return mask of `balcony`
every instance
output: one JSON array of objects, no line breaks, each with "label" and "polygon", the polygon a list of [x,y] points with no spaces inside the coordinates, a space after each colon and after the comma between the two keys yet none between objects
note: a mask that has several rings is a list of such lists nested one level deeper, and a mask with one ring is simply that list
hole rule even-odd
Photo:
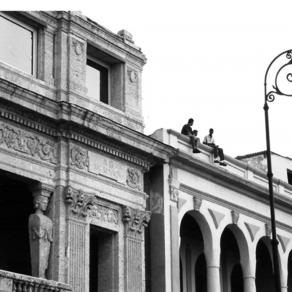
[{"label": "balcony", "polygon": [[62,283],[50,280],[43,279],[15,273],[2,270],[0,270],[0,292],[61,292],[72,291],[69,285]]}]

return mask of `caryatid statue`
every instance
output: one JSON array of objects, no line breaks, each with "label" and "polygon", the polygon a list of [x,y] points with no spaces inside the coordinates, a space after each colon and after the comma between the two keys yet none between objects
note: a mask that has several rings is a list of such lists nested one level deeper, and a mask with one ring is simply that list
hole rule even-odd
[{"label": "caryatid statue", "polygon": [[47,208],[50,196],[50,192],[46,191],[39,191],[34,195],[34,203],[35,213],[30,215],[29,220],[30,251],[31,257],[32,276],[36,277],[47,278],[47,271],[49,260],[51,245],[53,238],[53,225],[52,221],[49,217],[44,214]]}]

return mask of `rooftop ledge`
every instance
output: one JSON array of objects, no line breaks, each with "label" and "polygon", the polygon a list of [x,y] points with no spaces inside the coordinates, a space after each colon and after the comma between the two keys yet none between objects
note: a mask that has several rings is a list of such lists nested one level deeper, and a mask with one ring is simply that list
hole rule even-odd
[{"label": "rooftop ledge", "polygon": [[[190,159],[194,158],[199,160],[207,164],[212,165],[218,169],[241,178],[242,179],[261,186],[268,189],[268,181],[266,173],[249,165],[247,162],[241,161],[225,154],[225,161],[227,165],[226,167],[215,164],[213,160],[212,148],[208,146],[201,143],[199,144],[199,148],[202,153],[197,154],[193,154],[191,145],[188,137],[177,132],[171,129],[159,129],[149,136],[160,141],[179,150],[179,152],[183,153],[190,156]],[[292,186],[285,182],[277,178],[273,178],[274,191],[279,194],[282,198],[286,198],[292,201]]]},{"label": "rooftop ledge", "polygon": [[33,291],[36,292],[46,291],[55,292],[67,292],[72,291],[71,287],[67,284],[62,283],[51,280],[44,279],[16,273],[3,270],[0,270],[0,291],[11,292]]}]

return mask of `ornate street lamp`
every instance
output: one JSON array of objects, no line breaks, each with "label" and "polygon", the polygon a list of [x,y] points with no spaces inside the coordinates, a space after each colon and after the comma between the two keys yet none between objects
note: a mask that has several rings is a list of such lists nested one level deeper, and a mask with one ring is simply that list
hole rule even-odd
[{"label": "ornate street lamp", "polygon": [[275,292],[281,292],[280,271],[279,266],[278,243],[276,229],[275,212],[274,205],[273,182],[273,178],[271,158],[270,142],[269,125],[269,120],[268,111],[269,109],[268,102],[273,102],[277,96],[292,96],[292,50],[288,50],[275,57],[269,65],[266,71],[265,76],[264,88],[265,92],[265,102],[264,106],[265,116],[266,140],[267,150],[266,152],[267,156],[267,163],[268,169],[267,173],[269,189],[270,208],[271,218],[272,239],[271,240],[273,255],[274,278],[275,284]]}]

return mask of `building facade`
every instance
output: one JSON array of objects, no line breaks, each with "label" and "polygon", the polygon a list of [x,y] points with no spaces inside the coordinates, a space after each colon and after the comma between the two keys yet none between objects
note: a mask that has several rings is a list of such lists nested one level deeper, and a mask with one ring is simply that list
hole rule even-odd
[{"label": "building facade", "polygon": [[[204,145],[200,146],[201,154],[193,154],[188,138],[172,130],[159,129],[151,136],[177,149],[177,153],[169,159],[169,163],[157,167],[155,176],[150,179],[150,194],[152,217],[150,224],[150,238],[152,264],[150,271],[156,274],[160,271],[162,276],[158,287],[153,281],[150,291],[178,291],[187,292],[191,291],[226,292],[255,292],[274,291],[272,258],[270,212],[268,192],[268,183],[265,170],[257,168],[246,161],[242,161],[226,156],[227,167],[223,167],[214,163],[211,149]],[[282,291],[292,291],[292,251],[291,205],[292,186],[282,179],[274,178],[273,182],[275,194],[278,246]],[[166,252],[161,254],[157,260],[155,254],[157,245]],[[159,185],[158,180],[163,181],[163,186]],[[289,168],[289,158],[285,167]]]},{"label": "building facade", "polygon": [[147,195],[144,190],[144,175],[154,164],[165,159],[173,149],[143,134],[143,120],[141,110],[141,75],[146,59],[142,52],[133,42],[131,34],[124,30],[114,34],[79,13],[50,11],[44,12],[1,12],[0,17],[1,42],[0,47],[0,177],[1,184],[0,227],[1,231],[0,282],[0,291],[74,291],[78,292],[97,291],[145,291],[144,244],[144,230],[150,219],[150,213],[147,207]]},{"label": "building facade", "polygon": [[[223,168],[213,163],[212,149],[200,144],[201,154],[193,155],[188,138],[174,131],[161,129],[149,136],[143,134],[142,100],[141,93],[142,70],[146,59],[140,48],[136,46],[130,33],[124,30],[115,34],[79,13],[58,11],[34,12],[0,12],[0,203],[0,291],[10,292],[14,291],[135,292],[255,292],[274,291],[273,286],[268,195],[265,171],[248,162],[226,156],[227,167]],[[292,212],[292,187],[280,176],[274,180],[277,226],[281,272],[282,292],[292,292]]]}]

